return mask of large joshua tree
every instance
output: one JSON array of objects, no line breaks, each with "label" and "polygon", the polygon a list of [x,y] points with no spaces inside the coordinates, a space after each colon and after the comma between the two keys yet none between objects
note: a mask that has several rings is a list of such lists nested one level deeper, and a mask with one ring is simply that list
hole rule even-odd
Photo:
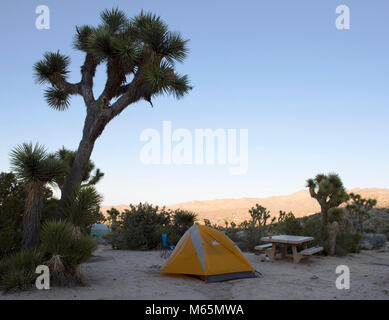
[{"label": "large joshua tree", "polygon": [[308,179],[307,184],[311,197],[317,200],[321,208],[322,217],[322,221],[323,227],[327,226],[328,218],[328,211],[332,208],[338,207],[341,204],[348,200],[348,195],[338,174],[332,173],[326,175],[322,174],[318,174],[314,179]]},{"label": "large joshua tree", "polygon": [[25,143],[18,146],[11,151],[11,168],[15,173],[17,178],[22,181],[26,189],[25,212],[23,218],[23,228],[22,249],[29,249],[34,247],[38,244],[43,204],[44,195],[47,184],[54,184],[57,178],[63,176],[64,172],[63,163],[51,155],[47,154],[46,149],[42,146],[38,144],[34,145]]},{"label": "large joshua tree", "polygon": [[[82,96],[86,107],[86,117],[81,141],[77,150],[71,171],[65,182],[61,199],[57,212],[57,218],[61,218],[66,208],[66,200],[75,188],[81,184],[86,169],[96,140],[102,133],[107,124],[129,106],[143,99],[147,101],[152,105],[152,98],[157,95],[164,94],[173,94],[176,98],[180,98],[190,91],[191,87],[186,75],[182,76],[175,71],[175,63],[184,61],[188,51],[187,46],[188,40],[184,40],[179,33],[169,31],[168,26],[156,15],[144,13],[129,19],[124,12],[116,9],[102,11],[101,16],[101,24],[95,27],[85,25],[77,28],[74,41],[74,48],[81,51],[86,55],[81,70],[81,80],[77,83],[69,83],[67,77],[69,72],[70,58],[58,52],[45,54],[43,59],[34,65],[37,82],[51,86],[44,93],[49,106],[59,111],[66,110],[70,105],[70,98],[73,94]],[[99,96],[95,97],[93,89],[93,82],[97,66],[105,64],[107,77],[104,89]]]}]

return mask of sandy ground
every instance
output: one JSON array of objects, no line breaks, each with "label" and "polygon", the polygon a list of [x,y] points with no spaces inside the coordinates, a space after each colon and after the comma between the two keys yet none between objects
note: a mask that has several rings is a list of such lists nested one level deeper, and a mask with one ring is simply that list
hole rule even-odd
[{"label": "sandy ground", "polygon": [[[149,300],[172,299],[190,300],[195,299],[209,300],[218,299],[364,299],[382,299],[389,300],[389,251],[364,251],[359,254],[353,254],[341,258],[316,256],[302,261],[299,265],[295,265],[289,260],[278,260],[274,263],[261,261],[261,256],[247,253],[246,257],[253,267],[263,274],[263,278],[237,280],[219,283],[207,284],[200,280],[186,276],[169,276],[160,274],[157,268],[165,263],[158,251],[145,252],[125,251],[116,251],[104,246],[100,246],[91,260],[83,265],[83,269],[88,285],[84,287],[63,288],[55,287],[49,290],[41,291],[35,289],[25,292],[0,295],[0,300],[27,299],[71,299],[75,300],[92,299],[102,300],[107,299],[145,299]],[[338,265],[347,265],[350,269],[350,277],[351,281],[350,290],[338,290],[335,285],[336,276],[335,270]],[[374,264],[381,261],[385,264]]]}]

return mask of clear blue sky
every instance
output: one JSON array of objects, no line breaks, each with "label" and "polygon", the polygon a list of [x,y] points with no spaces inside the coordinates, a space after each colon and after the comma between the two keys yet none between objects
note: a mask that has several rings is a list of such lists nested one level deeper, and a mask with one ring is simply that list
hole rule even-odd
[{"label": "clear blue sky", "polygon": [[[360,187],[389,187],[389,124],[389,2],[385,0],[302,0],[208,1],[134,0],[112,1],[2,0],[0,15],[1,58],[0,63],[0,171],[9,170],[9,150],[24,141],[40,141],[52,152],[63,146],[76,150],[80,139],[85,112],[81,98],[73,98],[70,110],[60,113],[49,108],[43,98],[44,87],[34,84],[32,66],[47,51],[60,50],[72,58],[71,81],[78,81],[82,55],[71,48],[76,25],[97,24],[100,10],[117,6],[131,16],[139,13],[142,8],[160,15],[171,27],[190,39],[190,53],[185,63],[179,66],[180,72],[188,74],[195,89],[182,100],[176,101],[173,97],[159,98],[154,101],[154,110],[145,101],[129,107],[121,116],[110,123],[97,143],[91,159],[107,174],[98,187],[105,199],[105,205],[145,201],[160,204],[168,204],[182,201],[231,197],[256,197],[290,193],[304,188],[306,179],[318,173],[334,171],[340,174],[347,188]],[[226,166],[144,166],[138,158],[143,143],[138,138],[144,128],[161,128],[162,120],[171,120],[174,128],[249,129],[249,170],[245,176],[230,176]],[[340,31],[335,28],[335,8],[341,4],[349,5],[351,12],[351,29]],[[51,30],[35,29],[35,8],[43,3],[51,9]],[[101,68],[96,79],[97,90],[103,86],[104,72]]]}]

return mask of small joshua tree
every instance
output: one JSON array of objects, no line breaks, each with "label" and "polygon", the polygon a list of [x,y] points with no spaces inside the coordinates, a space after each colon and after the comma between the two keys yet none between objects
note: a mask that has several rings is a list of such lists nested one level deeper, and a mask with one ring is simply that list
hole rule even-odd
[{"label": "small joshua tree", "polygon": [[332,173],[326,175],[322,174],[318,174],[314,179],[308,179],[307,184],[311,197],[317,200],[321,208],[323,228],[327,226],[328,218],[328,211],[332,208],[337,207],[348,200],[348,195],[338,174]]},{"label": "small joshua tree", "polygon": [[[54,157],[63,163],[65,171],[63,176],[59,177],[56,181],[57,186],[59,187],[62,192],[65,184],[66,178],[69,174],[72,168],[75,158],[76,152],[67,149],[63,147],[55,153]],[[82,188],[86,187],[95,186],[104,176],[104,174],[99,168],[95,169],[95,164],[90,159],[89,161],[83,177],[81,186]]]},{"label": "small joshua tree", "polygon": [[48,154],[45,147],[38,144],[34,145],[31,143],[24,143],[11,150],[11,165],[12,169],[15,173],[17,178],[24,183],[26,191],[25,212],[23,219],[23,230],[22,249],[30,249],[36,247],[39,241],[39,234],[41,225],[41,221],[45,189],[48,184],[54,184],[57,178],[63,176],[64,172],[63,163],[51,155]]},{"label": "small joshua tree", "polygon": [[[257,206],[250,208],[249,212],[251,216],[251,222],[253,226],[259,225],[260,226],[266,226],[268,220],[271,216],[269,211],[264,207],[258,204],[255,205]],[[271,221],[272,224],[275,220],[275,218],[274,217]]]},{"label": "small joshua tree", "polygon": [[377,203],[377,200],[373,199],[366,199],[362,198],[359,194],[350,193],[349,195],[351,202],[346,207],[348,211],[352,218],[353,222],[354,225],[359,227],[360,231],[363,231],[363,222],[370,217],[369,212]]}]

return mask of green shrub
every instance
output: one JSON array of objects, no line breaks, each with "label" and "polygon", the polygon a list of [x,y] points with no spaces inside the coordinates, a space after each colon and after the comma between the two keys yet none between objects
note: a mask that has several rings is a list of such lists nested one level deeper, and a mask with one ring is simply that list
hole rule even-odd
[{"label": "green shrub", "polygon": [[340,224],[344,223],[346,221],[345,218],[345,212],[343,208],[335,207],[337,208],[331,208],[328,212],[328,222],[330,223],[337,222]]},{"label": "green shrub", "polygon": [[97,242],[91,237],[87,235],[82,235],[78,240],[73,243],[72,249],[68,256],[68,260],[71,265],[76,266],[87,261],[88,261],[92,254],[97,248]]},{"label": "green shrub", "polygon": [[350,218],[348,218],[344,209],[342,208],[333,208],[329,210],[329,216],[328,218],[330,223],[336,222],[339,226],[336,238],[335,254],[339,256],[343,256],[349,253],[355,253],[359,252],[359,249],[362,238],[361,230],[359,225],[355,226]]},{"label": "green shrub", "polygon": [[303,232],[303,228],[298,218],[297,220],[292,212],[286,213],[282,211],[280,211],[280,212],[277,224],[274,228],[275,232],[279,234],[296,235],[301,235]]},{"label": "green shrub", "polygon": [[367,233],[376,233],[376,229],[373,227],[366,227],[368,228],[364,228],[364,232]]},{"label": "green shrub", "polygon": [[72,226],[68,223],[64,221],[46,221],[43,225],[40,235],[41,243],[41,247],[44,252],[50,255],[65,254],[69,251],[72,244],[73,237],[72,230]]},{"label": "green shrub", "polygon": [[92,226],[97,223],[101,223],[105,220],[104,216],[100,212],[100,208],[103,198],[97,191],[94,187],[90,186],[77,189],[73,192],[70,202],[66,215],[66,218],[75,226],[79,227],[83,233],[90,234]]},{"label": "green shrub", "polygon": [[[25,209],[26,193],[24,184],[18,181],[13,173],[0,173],[0,258],[17,252],[20,250],[23,230],[23,217]],[[54,217],[58,201],[53,198],[53,193],[49,188],[45,188],[43,194],[43,208],[44,206],[42,218],[44,220],[51,216]]]},{"label": "green shrub", "polygon": [[0,173],[0,260],[2,256],[8,255],[20,249],[23,229],[22,224],[25,202],[25,195],[24,186],[18,182],[14,174],[12,173],[4,173]]},{"label": "green shrub", "polygon": [[360,247],[362,239],[362,234],[359,229],[354,227],[350,221],[346,221],[341,227],[340,231],[337,235],[336,244],[336,255],[341,256],[347,255],[349,253],[357,253],[360,251]]},{"label": "green shrub", "polygon": [[107,243],[111,245],[112,249],[117,250],[119,250],[126,249],[127,245],[126,234],[125,230],[119,226],[113,226],[112,224],[111,228],[111,232],[108,233],[103,235],[102,237]]},{"label": "green shrub", "polygon": [[12,269],[11,271],[2,277],[1,282],[2,287],[5,291],[16,290],[27,290],[31,288],[35,280],[35,278],[34,273],[21,269]]},{"label": "green shrub", "polygon": [[322,237],[322,219],[319,213],[314,215],[309,216],[302,218],[301,219],[302,231],[301,235],[313,237],[315,239],[313,243],[311,244],[316,245],[323,245],[323,242],[321,241]]},{"label": "green shrub", "polygon": [[[241,250],[252,252],[257,244],[261,244],[261,238],[270,234],[282,234],[308,236],[313,237],[314,241],[310,243],[313,246],[323,246],[325,253],[330,253],[329,229],[335,221],[338,225],[336,235],[336,241],[335,254],[341,256],[350,253],[358,252],[362,236],[360,232],[354,228],[352,223],[346,216],[344,209],[338,208],[332,208],[328,213],[328,228],[323,229],[321,214],[315,214],[301,218],[296,218],[292,212],[287,213],[280,210],[279,219],[271,218],[270,212],[265,208],[258,205],[250,210],[252,220],[243,222],[237,226],[231,223],[230,227],[227,221],[224,227],[213,225],[209,219],[204,220],[205,225],[210,226],[225,232],[230,238],[230,239],[238,244]],[[267,221],[272,222],[267,225]]]},{"label": "green shrub", "polygon": [[186,231],[191,227],[193,226],[197,219],[197,215],[194,213],[190,211],[178,209],[172,213],[173,227],[177,230],[175,231],[178,235],[183,236]]},{"label": "green shrub", "polygon": [[35,272],[37,266],[43,264],[43,253],[37,250],[32,251],[21,251],[20,253],[16,253],[4,258],[0,262],[0,287],[5,290],[8,291],[12,289],[18,289],[25,290],[31,288],[35,281],[37,276],[38,276]]},{"label": "green shrub", "polygon": [[[362,238],[361,232],[354,228],[352,222],[347,219],[343,209],[335,208],[330,210],[328,218],[329,226],[335,221],[339,223],[339,231],[337,232],[336,239],[335,254],[339,256],[343,256],[349,253],[354,253],[359,252],[359,249]],[[312,245],[318,245],[323,246],[326,254],[330,251],[330,245],[328,237],[328,231],[323,237],[322,222],[319,214],[314,215],[302,218],[301,221],[303,228],[301,235],[314,237],[315,239]]]},{"label": "green shrub", "polygon": [[238,240],[240,249],[244,251],[253,252],[256,245],[257,246],[260,242],[261,244],[261,238],[266,235],[264,228],[265,227],[259,226],[248,225],[247,227],[243,229],[244,233],[244,237]]},{"label": "green shrub", "polygon": [[164,227],[169,226],[171,222],[171,213],[164,208],[160,209],[159,207],[148,204],[144,204],[140,203],[138,206],[130,205],[130,209],[123,212],[117,217],[115,217],[115,224],[112,224],[112,229],[111,233],[104,237],[111,245],[115,249],[146,250],[150,250],[155,248],[161,243],[161,228]]},{"label": "green shrub", "polygon": [[68,285],[73,283],[78,284],[83,282],[80,264],[87,261],[91,256],[93,252],[97,247],[97,243],[95,239],[81,233],[80,229],[65,221],[48,221],[43,224],[40,236],[41,240],[41,250],[46,253],[47,259],[46,264],[49,266],[53,279],[63,285]]}]

